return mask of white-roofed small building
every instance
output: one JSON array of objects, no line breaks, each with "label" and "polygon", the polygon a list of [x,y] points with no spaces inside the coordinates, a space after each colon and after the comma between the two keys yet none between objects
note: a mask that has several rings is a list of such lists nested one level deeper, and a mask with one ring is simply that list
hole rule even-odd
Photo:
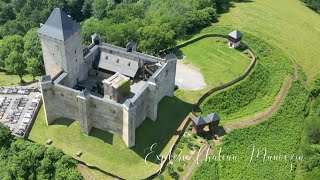
[{"label": "white-roofed small building", "polygon": [[230,48],[238,48],[240,46],[241,40],[243,36],[238,30],[236,30],[232,31],[232,32],[228,34],[228,44]]}]

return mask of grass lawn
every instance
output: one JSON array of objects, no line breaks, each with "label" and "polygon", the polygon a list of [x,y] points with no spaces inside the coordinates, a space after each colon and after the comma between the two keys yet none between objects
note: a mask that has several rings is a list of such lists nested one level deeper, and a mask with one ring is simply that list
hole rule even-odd
[{"label": "grass lawn", "polygon": [[177,130],[180,124],[190,111],[192,106],[176,98],[170,98],[166,97],[160,102],[158,112],[158,118],[156,122],[147,119],[136,131],[136,145],[132,148],[128,149],[120,137],[111,134],[98,129],[92,129],[89,136],[83,135],[80,130],[80,122],[68,119],[58,119],[51,126],[46,126],[43,108],[41,110],[37,118],[33,128],[30,134],[29,139],[44,145],[49,138],[53,140],[53,144],[52,145],[61,149],[67,154],[77,159],[76,154],[79,150],[83,151],[83,155],[79,159],[89,164],[93,165],[124,178],[137,179],[144,178],[154,173],[159,167],[158,162],[153,163],[155,156],[150,157],[147,167],[144,160],[146,154],[144,150],[152,145],[152,144],[157,143],[154,155],[159,154],[163,155],[167,154],[172,141],[176,138],[178,134]]},{"label": "grass lawn", "polygon": [[235,7],[230,9],[230,12],[221,15],[219,22],[208,28],[203,30],[202,33],[212,32],[216,25],[228,26],[234,29],[244,30],[272,42],[285,51],[297,61],[303,68],[307,76],[309,81],[319,72],[320,64],[320,16],[318,14],[301,4],[300,0],[258,0],[254,1],[249,1],[245,3],[234,3]]},{"label": "grass lawn", "polygon": [[242,51],[234,49],[230,49],[225,41],[227,40],[223,38],[210,37],[200,40],[181,49],[177,52],[177,56],[185,56],[182,60],[184,63],[188,64],[190,63],[199,69],[203,75],[207,85],[205,89],[197,91],[180,90],[176,92],[177,96],[191,103],[195,103],[205,92],[212,88],[231,81],[236,78],[243,74],[248,67],[252,59],[250,58]]},{"label": "grass lawn", "polygon": [[[19,82],[20,84],[20,79],[18,75],[11,75],[4,73],[6,72],[0,71],[0,86],[9,86],[18,85]],[[25,82],[29,82],[33,80],[31,75],[25,75],[24,77],[23,75],[23,79]]]},{"label": "grass lawn", "polygon": [[[186,63],[190,63],[194,65],[199,68],[203,75],[208,86],[212,88],[219,85],[224,84],[234,79],[243,74],[248,67],[252,59],[245,55],[242,51],[234,49],[230,49],[225,41],[227,39],[219,38],[206,38],[180,49],[180,50],[186,57],[182,60]],[[215,42],[218,40],[220,42]]]}]

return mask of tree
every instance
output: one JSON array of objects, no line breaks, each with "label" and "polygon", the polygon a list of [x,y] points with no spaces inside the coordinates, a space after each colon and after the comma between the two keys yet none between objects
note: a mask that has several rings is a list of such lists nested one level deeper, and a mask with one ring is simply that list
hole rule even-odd
[{"label": "tree", "polygon": [[215,0],[216,8],[218,13],[224,13],[228,11],[230,6],[230,0]]},{"label": "tree", "polygon": [[17,35],[12,35],[14,36],[7,36],[1,41],[0,48],[0,67],[3,67],[5,62],[5,60],[12,51],[15,51],[19,53],[23,53],[24,49],[24,46],[23,39],[21,36]]},{"label": "tree", "polygon": [[38,36],[37,32],[38,28],[31,28],[23,38],[24,44],[24,52],[23,54],[24,58],[35,58],[42,61],[42,52],[40,39]]},{"label": "tree", "polygon": [[93,0],[92,7],[92,12],[93,16],[99,19],[101,19],[105,17],[106,15],[106,9],[108,5],[108,2],[105,0]]},{"label": "tree", "polygon": [[20,80],[20,82],[23,82],[22,76],[25,74],[26,65],[25,63],[22,55],[16,51],[12,51],[9,55],[5,60],[5,68],[8,72],[13,73],[19,76]]},{"label": "tree", "polygon": [[37,173],[38,171],[37,176],[37,178],[40,179],[54,179],[54,175],[55,171],[54,163],[49,159],[48,158],[44,158],[41,162],[41,164],[39,168],[38,166]]},{"label": "tree", "polygon": [[10,145],[10,143],[13,138],[10,131],[8,127],[1,123],[0,124],[0,147],[2,146],[6,146]]},{"label": "tree", "polygon": [[36,76],[41,74],[43,67],[43,65],[41,61],[35,58],[31,58],[27,59],[26,63],[27,67],[26,69],[29,75],[30,73],[33,78],[34,81]]},{"label": "tree", "polygon": [[176,43],[174,38],[175,34],[175,32],[174,31],[170,29],[170,25],[169,23],[165,23],[161,25],[152,25],[143,27],[138,30],[139,35],[140,37],[140,41],[138,47],[141,50],[150,54],[157,53],[161,50],[174,46]]},{"label": "tree", "polygon": [[10,4],[5,3],[0,1],[0,25],[1,25],[5,23],[7,22],[5,21],[11,20],[15,18],[15,15],[13,11],[12,5]]},{"label": "tree", "polygon": [[84,0],[84,3],[83,3],[81,11],[83,15],[84,19],[90,18],[92,14],[92,4],[93,0]]},{"label": "tree", "polygon": [[316,11],[320,12],[320,1],[318,0],[301,0],[305,3],[306,3],[307,6],[312,9]]}]

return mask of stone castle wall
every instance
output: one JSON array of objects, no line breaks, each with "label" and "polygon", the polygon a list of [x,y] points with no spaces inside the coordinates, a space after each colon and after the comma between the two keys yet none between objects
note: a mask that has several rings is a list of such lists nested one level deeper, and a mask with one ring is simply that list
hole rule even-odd
[{"label": "stone castle wall", "polygon": [[63,117],[80,121],[83,133],[88,135],[92,127],[94,127],[117,135],[123,138],[128,147],[134,146],[135,142],[135,130],[147,117],[154,121],[155,121],[157,116],[157,109],[159,101],[165,96],[173,96],[174,87],[175,61],[167,61],[154,75],[152,79],[156,81],[154,83],[150,81],[131,99],[126,101],[133,106],[128,106],[108,100],[97,97],[90,94],[86,96],[82,95],[80,91],[64,86],[71,80],[66,73],[62,73],[54,82],[50,81],[45,82],[41,82],[41,86],[45,109],[47,122],[48,125],[52,123],[55,119]]},{"label": "stone castle wall", "polygon": [[[122,137],[127,146],[131,147],[135,145],[135,130],[147,117],[156,122],[158,102],[165,96],[173,96],[176,70],[176,58],[164,60],[137,52],[127,52],[126,49],[104,43],[97,45],[91,44],[85,51],[85,57],[83,57],[81,30],[76,32],[65,41],[61,41],[45,36],[41,36],[41,40],[43,51],[46,70],[46,73],[52,77],[58,76],[54,81],[49,77],[44,78],[40,81],[44,105],[47,124],[51,124],[55,119],[62,118],[74,119],[80,122],[82,131],[84,134],[88,135],[92,127],[100,129]],[[100,49],[104,49],[110,53],[134,60],[139,62],[139,66],[147,62],[161,62],[162,66],[154,74],[133,98],[127,100],[122,104],[118,103],[91,95],[88,91],[80,91],[70,88],[75,86],[77,82],[87,79],[89,75],[97,76],[103,79],[108,79],[110,75],[93,69],[92,65],[100,52]]]},{"label": "stone castle wall", "polygon": [[90,112],[89,114],[89,118],[92,123],[93,127],[118,135],[122,138],[123,124],[123,106],[120,104],[116,103],[112,101],[105,100],[91,95],[90,98],[90,103],[88,104]]}]

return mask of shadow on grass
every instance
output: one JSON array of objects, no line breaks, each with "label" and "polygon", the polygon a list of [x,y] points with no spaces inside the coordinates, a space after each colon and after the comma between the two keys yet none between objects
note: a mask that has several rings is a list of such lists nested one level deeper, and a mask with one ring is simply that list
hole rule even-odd
[{"label": "shadow on grass", "polygon": [[248,46],[241,43],[240,46],[239,46],[236,48],[235,49],[241,52],[242,52],[248,49]]},{"label": "shadow on grass", "polygon": [[[158,116],[156,122],[154,122],[150,119],[146,119],[136,130],[136,135],[135,139],[136,143],[134,147],[131,148],[133,151],[143,158],[151,151],[146,150],[156,143],[157,145],[153,148],[154,153],[148,157],[148,161],[153,163],[160,164],[162,161],[156,161],[157,159],[156,155],[160,155],[167,145],[171,147],[172,143],[168,144],[171,138],[175,135],[179,135],[181,132],[178,128],[181,124],[185,118],[191,111],[193,105],[185,102],[176,97],[164,97],[158,105]],[[110,133],[96,128],[92,128],[89,135],[90,136],[100,139],[107,143],[112,145],[113,141],[114,135]],[[60,118],[56,120],[50,125],[61,125],[69,127],[71,125],[76,121],[65,118]],[[169,149],[166,149],[165,155],[167,155]]]},{"label": "shadow on grass", "polygon": [[221,137],[227,134],[227,133],[224,128],[223,126],[219,126],[214,130],[216,130],[215,133],[216,134],[220,137]]},{"label": "shadow on grass", "polygon": [[[164,97],[158,105],[158,116],[156,122],[151,121],[150,119],[146,119],[140,126],[136,131],[136,145],[131,149],[137,153],[137,154],[143,158],[150,152],[150,147],[154,144],[156,144],[152,150],[152,155],[148,156],[147,160],[154,163],[158,164],[161,162],[157,159],[156,155],[160,155],[166,147],[167,145],[171,147],[172,144],[168,144],[171,138],[175,135],[179,135],[182,131],[177,130],[185,118],[191,111],[193,105],[185,102],[176,97],[171,98],[169,97]],[[165,151],[163,156],[167,155],[168,151]]]},{"label": "shadow on grass", "polygon": [[76,121],[71,119],[65,118],[60,118],[55,120],[49,125],[63,125],[68,127]]},{"label": "shadow on grass", "polygon": [[104,141],[104,142],[109,144],[113,144],[113,137],[114,135],[110,133],[96,128],[92,128],[89,134],[89,136],[91,136],[99,139]]}]

